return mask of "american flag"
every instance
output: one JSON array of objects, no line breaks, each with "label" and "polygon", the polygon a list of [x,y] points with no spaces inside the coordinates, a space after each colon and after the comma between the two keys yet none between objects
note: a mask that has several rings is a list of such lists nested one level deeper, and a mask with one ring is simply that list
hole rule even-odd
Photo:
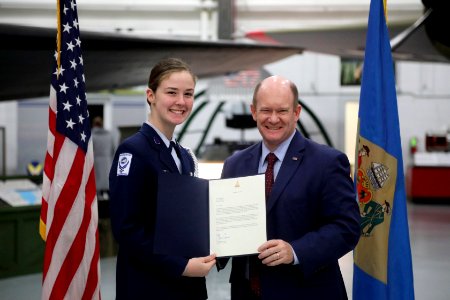
[{"label": "american flag", "polygon": [[40,226],[40,235],[46,241],[43,270],[42,299],[100,299],[100,275],[97,202],[93,161],[93,151],[86,95],[80,35],[78,25],[77,6],[75,0],[59,0],[57,6],[58,29],[57,34],[57,48],[55,55],[54,72],[51,76],[48,141],[44,167],[43,192]]}]

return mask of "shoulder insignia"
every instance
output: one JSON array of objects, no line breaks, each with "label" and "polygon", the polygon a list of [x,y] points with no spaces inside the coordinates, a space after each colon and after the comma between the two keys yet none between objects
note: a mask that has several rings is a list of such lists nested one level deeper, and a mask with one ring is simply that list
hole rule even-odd
[{"label": "shoulder insignia", "polygon": [[132,158],[132,154],[128,153],[121,153],[119,156],[117,170],[117,176],[128,176]]}]

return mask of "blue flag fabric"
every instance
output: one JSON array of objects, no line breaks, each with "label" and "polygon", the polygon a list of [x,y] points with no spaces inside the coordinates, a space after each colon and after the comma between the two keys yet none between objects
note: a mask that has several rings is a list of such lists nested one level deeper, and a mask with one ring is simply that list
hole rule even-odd
[{"label": "blue flag fabric", "polygon": [[361,215],[361,237],[354,253],[353,300],[388,299],[414,299],[412,264],[407,215],[400,133],[394,74],[394,68],[382,0],[371,0],[359,108],[359,121],[356,154],[357,167],[355,171],[355,181]]}]

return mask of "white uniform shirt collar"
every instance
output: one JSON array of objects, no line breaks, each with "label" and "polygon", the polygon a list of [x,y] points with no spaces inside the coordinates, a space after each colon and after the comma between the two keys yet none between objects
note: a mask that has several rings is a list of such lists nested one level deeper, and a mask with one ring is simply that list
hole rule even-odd
[{"label": "white uniform shirt collar", "polygon": [[[154,129],[157,133],[166,146],[168,148],[170,145],[170,140],[155,126],[148,121],[145,122]],[[176,143],[176,141],[173,137],[172,140],[173,141]]]}]

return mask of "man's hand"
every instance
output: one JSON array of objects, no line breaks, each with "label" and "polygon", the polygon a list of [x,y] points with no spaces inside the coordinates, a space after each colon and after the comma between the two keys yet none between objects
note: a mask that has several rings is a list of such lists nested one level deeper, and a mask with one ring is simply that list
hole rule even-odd
[{"label": "man's hand", "polygon": [[189,259],[188,263],[182,275],[182,276],[191,277],[203,277],[207,275],[216,262],[216,257],[215,253],[205,257],[193,258]]},{"label": "man's hand", "polygon": [[258,249],[259,253],[258,258],[262,260],[262,263],[268,266],[276,266],[282,264],[291,264],[294,260],[293,252],[292,248],[290,244],[282,240],[270,240],[262,244]]}]

